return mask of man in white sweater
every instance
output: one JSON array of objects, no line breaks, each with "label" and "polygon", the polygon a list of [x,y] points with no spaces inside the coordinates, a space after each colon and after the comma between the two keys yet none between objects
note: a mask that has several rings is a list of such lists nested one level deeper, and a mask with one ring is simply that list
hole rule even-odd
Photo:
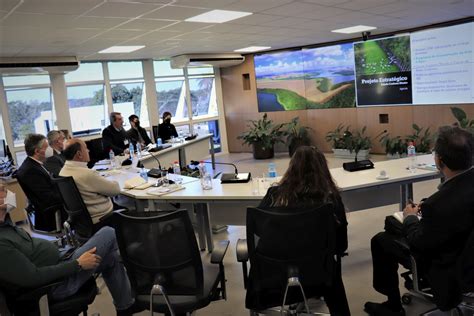
[{"label": "man in white sweater", "polygon": [[65,177],[72,176],[78,188],[94,224],[98,223],[100,218],[113,211],[114,205],[110,197],[112,197],[120,194],[120,189],[119,184],[115,181],[109,181],[103,177],[96,171],[88,168],[86,164],[90,161],[89,155],[89,151],[84,141],[77,139],[71,139],[63,152],[66,160],[65,164],[58,175]]}]

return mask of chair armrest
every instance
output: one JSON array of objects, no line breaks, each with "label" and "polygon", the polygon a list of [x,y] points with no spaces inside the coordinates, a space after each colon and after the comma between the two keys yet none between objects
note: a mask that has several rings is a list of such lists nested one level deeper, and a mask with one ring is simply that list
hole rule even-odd
[{"label": "chair armrest", "polygon": [[248,260],[248,253],[247,240],[245,239],[238,239],[236,246],[236,251],[237,261],[240,262],[247,262]]},{"label": "chair armrest", "polygon": [[51,283],[37,288],[31,289],[24,289],[26,290],[15,299],[18,301],[27,301],[38,300],[43,296],[49,292],[53,287],[58,285],[62,283],[62,281],[56,281],[58,282]]},{"label": "chair armrest", "polygon": [[213,264],[217,264],[222,263],[224,257],[228,248],[230,242],[227,240],[223,240],[225,241],[220,241],[215,245],[214,246],[211,257],[211,263]]}]

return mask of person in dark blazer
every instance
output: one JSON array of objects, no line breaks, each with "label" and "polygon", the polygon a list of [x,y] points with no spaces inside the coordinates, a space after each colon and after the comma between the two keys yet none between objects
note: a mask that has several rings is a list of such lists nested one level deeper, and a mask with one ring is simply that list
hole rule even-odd
[{"label": "person in dark blazer", "polygon": [[45,136],[38,134],[28,134],[24,141],[25,149],[28,156],[17,171],[17,177],[18,181],[29,201],[28,212],[34,212],[35,216],[35,228],[39,230],[48,231],[52,231],[56,230],[56,219],[55,217],[56,211],[61,209],[62,200],[59,194],[55,189],[52,183],[50,174],[43,164],[45,160],[45,153],[48,147],[48,142]]},{"label": "person in dark blazer", "polygon": [[102,138],[103,148],[107,155],[112,148],[115,155],[125,154],[129,154],[129,141],[127,137],[127,134],[123,127],[123,118],[120,112],[112,112],[110,115],[110,125],[103,130],[102,134]]},{"label": "person in dark blazer", "polygon": [[139,142],[142,147],[146,146],[151,143],[151,141],[146,131],[143,127],[140,126],[140,122],[138,116],[134,114],[133,114],[129,116],[129,121],[131,125],[131,127],[127,132],[127,136],[134,146]]},{"label": "person in dark blazer", "polygon": [[[387,232],[380,233],[372,238],[371,243],[373,266],[373,286],[376,291],[387,296],[388,300],[382,303],[367,302],[364,309],[371,315],[406,315],[401,304],[397,270],[399,263],[410,269],[410,262],[407,254],[403,252],[396,240],[402,238],[407,241],[411,251],[417,262],[417,267],[421,275],[425,276],[432,289],[436,305],[442,310],[449,310],[457,306],[461,298],[461,293],[459,280],[456,276],[457,270],[457,262],[468,238],[474,228],[474,170],[472,166],[472,154],[474,146],[473,135],[468,132],[457,127],[443,127],[438,130],[439,135],[435,145],[435,164],[446,180],[438,187],[438,191],[425,200],[421,205],[409,204],[404,210],[403,237],[395,236]],[[418,218],[417,214],[421,214],[421,219]]]},{"label": "person in dark blazer", "polygon": [[[290,165],[279,183],[269,188],[265,196],[261,202],[259,208],[269,208],[289,209],[316,208],[325,204],[330,204],[332,206],[336,223],[336,249],[338,254],[342,256],[345,252],[348,246],[347,231],[347,222],[344,205],[340,196],[339,191],[329,171],[326,160],[323,153],[313,146],[301,146],[295,152],[290,162]],[[330,311],[331,315],[350,315],[350,312],[340,271],[334,281],[333,286],[324,290],[324,297]]]},{"label": "person in dark blazer", "polygon": [[164,142],[172,138],[171,137],[171,136],[175,137],[179,137],[175,127],[171,122],[171,118],[172,116],[170,112],[164,112],[162,118],[163,122],[162,123],[158,125],[158,137],[162,139],[163,143]]},{"label": "person in dark blazer", "polygon": [[[65,138],[64,134],[60,131],[56,130],[51,130],[53,131],[48,132],[47,137],[49,145],[50,155],[46,159],[44,166],[54,177],[58,176],[61,169],[64,165],[65,161],[65,158],[62,153],[64,149]],[[46,155],[48,156],[48,150]]]}]

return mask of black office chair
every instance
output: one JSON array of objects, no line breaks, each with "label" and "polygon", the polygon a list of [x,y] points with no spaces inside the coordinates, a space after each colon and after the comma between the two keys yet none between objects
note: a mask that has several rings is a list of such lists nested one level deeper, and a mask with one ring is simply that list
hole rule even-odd
[{"label": "black office chair", "polygon": [[[307,298],[325,296],[331,288],[337,291],[337,298],[340,302],[331,301],[328,295],[326,300],[331,313],[350,314],[341,278],[340,259],[336,253],[336,225],[332,205],[327,204],[317,208],[306,209],[272,208],[263,209],[255,208],[247,208],[247,240],[240,239],[237,243],[237,260],[242,263],[244,278],[244,285],[247,290],[246,299],[246,306],[252,315],[266,314],[285,315],[289,314],[296,315],[300,312],[307,312],[305,315],[322,314],[309,311]],[[341,312],[335,310],[337,303],[345,311]],[[250,271],[247,275],[247,263],[250,259]]]},{"label": "black office chair", "polygon": [[64,203],[65,209],[68,215],[67,221],[81,243],[87,240],[91,237],[101,228],[108,225],[111,221],[111,214],[107,214],[99,219],[99,223],[93,224],[91,216],[74,181],[73,177],[59,177],[52,180],[54,184],[59,191]]},{"label": "black office chair", "polygon": [[88,167],[91,168],[93,167],[95,163],[101,160],[109,158],[108,157],[107,153],[105,152],[103,147],[102,138],[95,138],[97,139],[92,139],[85,142],[87,147],[89,150],[90,161],[88,163]]},{"label": "black office chair", "polygon": [[173,315],[189,313],[207,306],[212,301],[226,298],[225,276],[223,259],[230,241],[220,242],[214,249],[209,263],[201,261],[201,254],[197,245],[195,234],[186,210],[179,210],[164,214],[160,212],[137,212],[123,211],[114,213],[114,221],[119,249],[131,283],[133,291],[136,295],[136,302],[151,311]]},{"label": "black office chair", "polygon": [[156,125],[154,126],[152,126],[152,130],[154,142],[156,143],[158,138],[158,126]]},{"label": "black office chair", "polygon": [[87,316],[88,307],[94,300],[97,294],[97,287],[94,278],[90,278],[79,290],[79,291],[72,296],[64,299],[58,300],[51,298],[49,293],[52,288],[62,282],[56,282],[34,289],[20,289],[12,290],[13,286],[0,281],[0,291],[3,295],[6,301],[6,310],[3,306],[3,311],[8,310],[9,314],[19,315],[64,316],[77,315],[81,313],[85,316]]}]

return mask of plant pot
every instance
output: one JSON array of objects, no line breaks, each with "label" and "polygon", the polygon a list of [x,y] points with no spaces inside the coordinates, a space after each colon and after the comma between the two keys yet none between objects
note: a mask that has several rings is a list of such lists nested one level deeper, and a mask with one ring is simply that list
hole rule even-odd
[{"label": "plant pot", "polygon": [[[332,149],[334,154],[336,158],[349,159],[355,160],[355,153],[353,150],[352,154],[348,149]],[[357,159],[360,160],[368,159],[369,155],[370,149],[366,150],[360,150],[357,156]]]},{"label": "plant pot", "polygon": [[300,139],[295,139],[288,145],[289,155],[291,157],[292,157],[297,148],[301,147],[302,146],[310,146],[310,142],[308,140]]},{"label": "plant pot", "polygon": [[274,157],[274,148],[273,146],[269,148],[264,148],[261,143],[254,143],[253,146],[253,155],[254,159],[269,159]]}]

